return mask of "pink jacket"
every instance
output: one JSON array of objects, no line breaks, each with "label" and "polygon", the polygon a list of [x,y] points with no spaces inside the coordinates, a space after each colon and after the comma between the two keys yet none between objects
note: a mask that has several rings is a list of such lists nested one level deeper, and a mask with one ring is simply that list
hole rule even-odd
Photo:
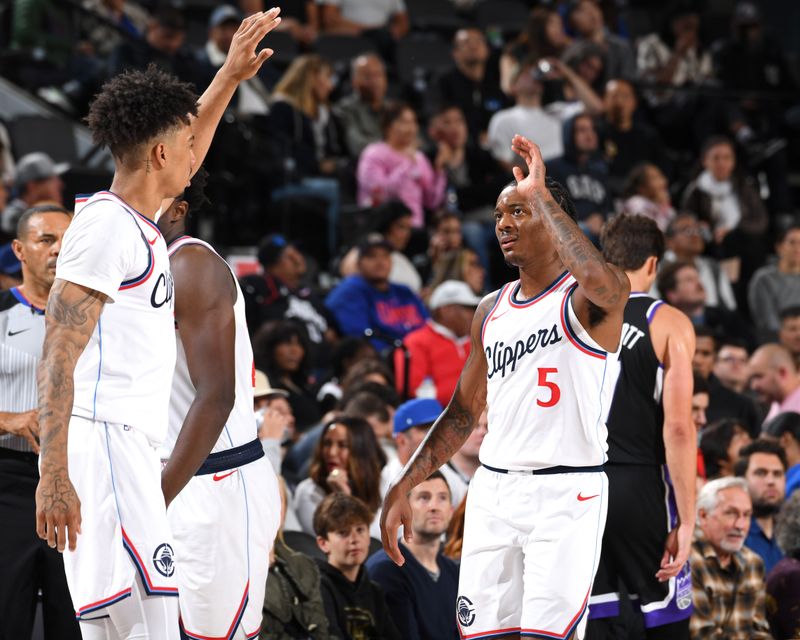
[{"label": "pink jacket", "polygon": [[394,150],[384,142],[377,142],[368,145],[361,154],[357,168],[358,200],[360,206],[376,206],[390,199],[399,199],[412,211],[412,224],[416,227],[424,227],[424,208],[435,209],[442,205],[444,200],[447,180],[444,171],[435,171],[427,157],[418,150],[413,160],[406,155]]}]

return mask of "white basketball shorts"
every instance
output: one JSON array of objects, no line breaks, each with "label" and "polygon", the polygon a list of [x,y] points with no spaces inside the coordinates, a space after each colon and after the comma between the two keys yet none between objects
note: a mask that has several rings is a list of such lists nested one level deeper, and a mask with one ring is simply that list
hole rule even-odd
[{"label": "white basketball shorts", "polygon": [[456,617],[463,640],[475,640],[516,633],[523,637],[565,640],[577,629],[577,637],[582,638],[586,623],[585,614],[593,579],[598,565],[607,509],[608,481],[604,472],[565,473],[550,475],[513,475],[496,472],[480,467],[473,478],[468,493]]},{"label": "white basketball shorts", "polygon": [[241,467],[194,477],[169,506],[168,514],[173,533],[179,587],[182,637],[193,639],[229,639],[235,637],[256,638],[260,630],[270,551],[279,525],[281,505],[276,476],[266,458],[261,458]]},{"label": "white basketball shorts", "polygon": [[81,502],[81,531],[75,552],[64,551],[65,572],[77,619],[92,619],[107,616],[106,608],[130,596],[135,574],[139,572],[146,596],[178,596],[173,547],[161,485],[161,462],[156,450],[143,433],[125,425],[100,422],[72,416],[69,423],[68,464],[70,478]]}]

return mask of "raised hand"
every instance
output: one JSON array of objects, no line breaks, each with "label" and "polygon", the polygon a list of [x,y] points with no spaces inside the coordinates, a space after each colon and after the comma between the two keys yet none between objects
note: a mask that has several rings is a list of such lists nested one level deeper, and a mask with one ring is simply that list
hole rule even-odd
[{"label": "raised hand", "polygon": [[274,51],[268,47],[257,52],[257,47],[265,35],[277,27],[281,21],[279,14],[281,9],[276,7],[264,12],[256,13],[243,20],[234,36],[224,64],[222,70],[238,82],[249,79],[255,75],[266,60],[273,55]]},{"label": "raised hand", "polygon": [[522,196],[530,199],[536,194],[546,191],[545,182],[545,166],[539,149],[537,145],[523,136],[516,134],[512,140],[512,149],[525,163],[528,169],[528,176],[524,175],[522,170],[516,166],[512,169],[514,177],[517,182],[517,191]]}]

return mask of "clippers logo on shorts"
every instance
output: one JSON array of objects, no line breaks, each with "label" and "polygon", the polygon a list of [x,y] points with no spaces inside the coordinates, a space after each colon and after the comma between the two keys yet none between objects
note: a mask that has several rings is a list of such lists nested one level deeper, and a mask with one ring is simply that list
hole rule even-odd
[{"label": "clippers logo on shorts", "polygon": [[162,575],[166,577],[170,577],[175,573],[174,553],[172,547],[166,543],[161,543],[156,549],[153,556],[153,563],[157,571]]},{"label": "clippers logo on shorts", "polygon": [[506,344],[502,341],[496,342],[492,345],[485,347],[485,351],[489,365],[488,378],[492,379],[495,374],[499,373],[501,378],[505,377],[508,369],[509,374],[515,371],[518,361],[527,355],[532,354],[539,348],[544,348],[562,341],[562,337],[558,331],[557,325],[553,324],[551,329],[540,329],[531,333],[526,340],[518,340],[513,344]]},{"label": "clippers logo on shorts", "polygon": [[465,627],[472,625],[476,618],[475,609],[472,601],[468,598],[464,596],[459,596],[457,600],[457,615],[460,624]]}]

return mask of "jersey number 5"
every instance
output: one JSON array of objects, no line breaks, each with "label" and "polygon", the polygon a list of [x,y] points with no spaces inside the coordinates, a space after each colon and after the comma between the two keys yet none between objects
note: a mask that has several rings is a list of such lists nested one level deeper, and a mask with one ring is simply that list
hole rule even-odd
[{"label": "jersey number 5", "polygon": [[547,380],[548,374],[554,374],[558,372],[558,368],[538,368],[538,387],[546,387],[550,392],[550,396],[548,400],[537,399],[537,405],[545,408],[554,406],[559,402],[561,394],[561,390],[555,382]]}]

